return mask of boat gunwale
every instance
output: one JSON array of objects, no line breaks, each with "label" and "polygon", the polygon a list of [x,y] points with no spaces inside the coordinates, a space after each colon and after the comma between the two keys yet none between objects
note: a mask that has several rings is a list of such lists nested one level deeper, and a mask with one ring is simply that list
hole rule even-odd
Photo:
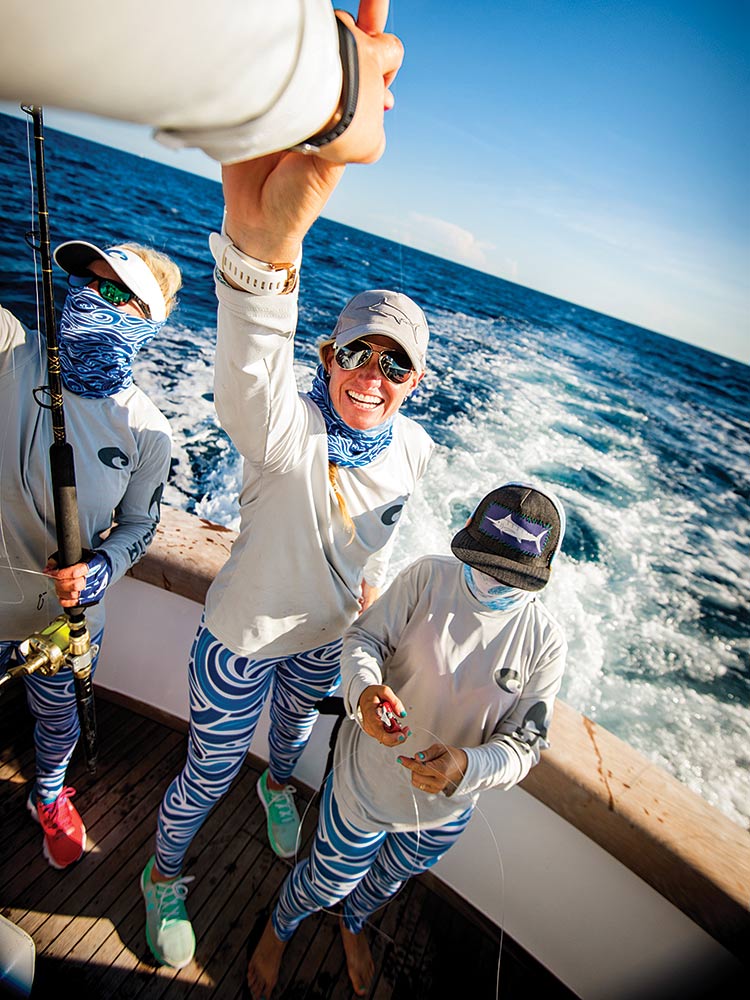
[{"label": "boat gunwale", "polygon": [[[550,746],[520,786],[636,874],[741,960],[750,934],[750,834],[732,820],[622,740],[558,698],[549,736]],[[228,557],[237,532],[175,508],[163,507],[160,526],[146,556],[129,571],[129,576],[202,604],[211,581]]]}]

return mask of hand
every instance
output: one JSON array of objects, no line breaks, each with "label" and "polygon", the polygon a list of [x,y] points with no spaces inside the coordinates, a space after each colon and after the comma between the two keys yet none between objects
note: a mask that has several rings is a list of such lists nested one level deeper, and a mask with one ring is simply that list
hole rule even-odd
[{"label": "hand", "polygon": [[354,119],[341,137],[321,149],[316,155],[331,162],[342,163],[354,162],[371,163],[379,159],[385,149],[384,112],[393,108],[394,98],[390,87],[403,61],[403,45],[395,35],[383,33],[387,21],[389,4],[388,0],[360,0],[356,24],[350,14],[337,10],[336,15],[353,32],[357,46],[359,73],[359,88],[357,106]]},{"label": "hand", "polygon": [[112,567],[109,559],[103,551],[90,553],[87,562],[80,562],[72,566],[58,570],[55,558],[50,556],[44,572],[54,580],[57,597],[63,607],[74,607],[80,604],[86,606],[97,603],[101,600],[112,576]]},{"label": "hand", "polygon": [[380,595],[380,588],[374,587],[370,585],[363,579],[361,587],[361,595],[359,601],[360,613],[364,612],[368,608],[377,600]]},{"label": "hand", "polygon": [[463,749],[438,743],[431,745],[428,749],[419,753],[414,757],[399,757],[398,761],[412,772],[412,786],[430,794],[444,793],[449,796],[454,792],[464,776],[468,765],[468,757]]},{"label": "hand", "polygon": [[256,258],[271,263],[292,262],[298,256],[304,237],[321,212],[343,174],[344,166],[326,162],[318,157],[290,151],[285,151],[221,167],[226,211],[225,232],[237,247]]},{"label": "hand", "polygon": [[50,558],[43,572],[53,580],[57,598],[62,607],[74,607],[78,605],[81,593],[84,588],[89,567],[86,562],[80,562],[62,569],[57,569],[55,560]]},{"label": "hand", "polygon": [[377,709],[382,701],[389,701],[397,715],[403,720],[406,716],[406,709],[391,688],[386,685],[372,685],[365,688],[360,697],[358,705],[362,716],[362,727],[367,734],[385,746],[394,746],[400,744],[411,734],[410,730],[405,733],[388,733],[377,714]]}]

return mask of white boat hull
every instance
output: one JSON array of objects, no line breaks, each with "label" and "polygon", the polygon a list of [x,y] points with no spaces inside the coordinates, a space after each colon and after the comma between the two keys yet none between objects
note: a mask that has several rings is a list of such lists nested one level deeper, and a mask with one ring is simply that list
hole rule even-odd
[{"label": "white boat hull", "polygon": [[[582,998],[657,997],[663,988],[672,996],[681,983],[694,984],[702,978],[719,981],[740,967],[730,951],[694,919],[695,900],[679,907],[613,855],[619,848],[599,843],[538,798],[520,786],[508,792],[486,791],[465,834],[434,870],[438,877],[504,930]],[[108,624],[96,684],[124,699],[186,723],[189,714],[186,669],[190,646],[201,617],[202,603],[128,576],[113,588],[108,600]],[[174,558],[165,562],[158,543],[136,571],[170,588],[175,567],[188,579],[199,566],[198,574],[209,579],[213,571],[201,558],[201,546],[177,551],[167,537],[175,525],[179,533],[190,528],[189,516],[170,511],[162,540]],[[296,779],[315,789],[323,776],[333,719],[321,716],[295,774]],[[737,834],[737,857],[741,859],[745,833],[684,789],[687,805],[713,813],[717,828]],[[267,760],[268,713],[265,709],[251,752]],[[631,840],[641,837],[648,852],[645,834],[623,818],[620,833]],[[566,706],[561,706],[564,720],[581,719]],[[570,795],[563,794],[568,807],[581,783],[580,775]],[[750,883],[740,863],[739,878],[744,886]],[[204,592],[205,579],[196,583],[196,597]],[[644,771],[658,770],[640,757]],[[228,533],[222,543],[226,552],[233,537]],[[192,518],[202,532],[211,527]],[[627,849],[636,856],[639,845],[630,844]],[[683,836],[697,834],[685,824]],[[666,838],[680,835],[665,828]],[[182,580],[176,589],[188,590]]]}]

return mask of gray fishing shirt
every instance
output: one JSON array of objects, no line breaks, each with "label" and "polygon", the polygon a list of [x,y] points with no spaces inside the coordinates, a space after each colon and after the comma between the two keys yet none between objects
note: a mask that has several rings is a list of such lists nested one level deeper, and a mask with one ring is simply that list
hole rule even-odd
[{"label": "gray fishing shirt", "polygon": [[[0,305],[0,640],[20,640],[43,627],[62,612],[51,580],[23,570],[41,571],[57,546],[49,466],[49,448],[53,440],[51,412],[39,406],[31,394],[35,388],[48,382],[44,343],[28,335],[16,317]],[[111,583],[121,577],[145,552],[158,524],[160,500],[169,470],[172,432],[165,417],[139,388],[132,386],[103,399],[87,399],[63,389],[66,435],[74,450],[82,546],[106,552],[112,566]],[[102,602],[85,612],[92,635],[104,625],[104,608]]]},{"label": "gray fishing shirt", "polygon": [[[393,832],[442,826],[474,804],[483,788],[510,788],[526,776],[545,746],[555,697],[560,689],[567,647],[561,628],[536,596],[521,607],[505,611],[489,610],[471,594],[464,579],[463,564],[452,556],[429,556],[418,560],[401,573],[382,596],[350,626],[345,635],[342,656],[342,687],[348,718],[343,721],[335,751],[334,789],[339,808],[361,829]],[[396,761],[399,754],[412,757],[435,743],[459,747],[467,752],[468,766],[463,780],[451,796],[427,794],[412,787],[411,772]],[[366,687],[386,683],[404,703],[412,735],[396,747],[385,747],[364,732],[356,720],[359,698]]]}]

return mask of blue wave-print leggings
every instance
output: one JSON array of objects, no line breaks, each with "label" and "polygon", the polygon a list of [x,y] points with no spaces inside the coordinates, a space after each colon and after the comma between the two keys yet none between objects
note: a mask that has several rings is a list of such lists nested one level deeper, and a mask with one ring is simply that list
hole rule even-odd
[{"label": "blue wave-print leggings", "polygon": [[281,784],[289,780],[306,744],[319,713],[312,707],[320,699],[332,693],[338,685],[341,640],[286,658],[251,659],[231,652],[201,623],[191,650],[189,669],[190,723],[187,760],[183,770],[167,789],[159,812],[156,843],[156,868],[167,877],[179,876],[189,845],[215,803],[225,794],[240,769],[249,748],[267,696],[272,691],[270,711],[269,768],[272,778]]},{"label": "blue wave-print leggings", "polygon": [[328,908],[344,898],[343,917],[345,926],[353,933],[359,933],[370,916],[393,896],[408,878],[432,867],[455,842],[466,827],[473,810],[471,806],[456,819],[440,827],[399,833],[371,832],[362,830],[340,815],[333,791],[333,773],[326,781],[322,795],[317,829],[309,858],[297,864],[284,883],[272,915],[274,930],[281,941],[288,941],[304,917],[323,908]]},{"label": "blue wave-print leggings", "polygon": [[[49,678],[36,673],[24,677],[28,707],[35,720],[34,739],[35,745],[36,797],[43,802],[50,802],[56,799],[64,787],[66,771],[80,734],[80,728],[76,705],[73,672],[68,668],[63,668]],[[17,652],[18,642],[0,642],[0,666],[4,667],[16,659],[19,663],[24,658]],[[102,629],[91,638],[91,643],[101,647]],[[92,663],[92,675],[98,661],[98,652]]]}]

